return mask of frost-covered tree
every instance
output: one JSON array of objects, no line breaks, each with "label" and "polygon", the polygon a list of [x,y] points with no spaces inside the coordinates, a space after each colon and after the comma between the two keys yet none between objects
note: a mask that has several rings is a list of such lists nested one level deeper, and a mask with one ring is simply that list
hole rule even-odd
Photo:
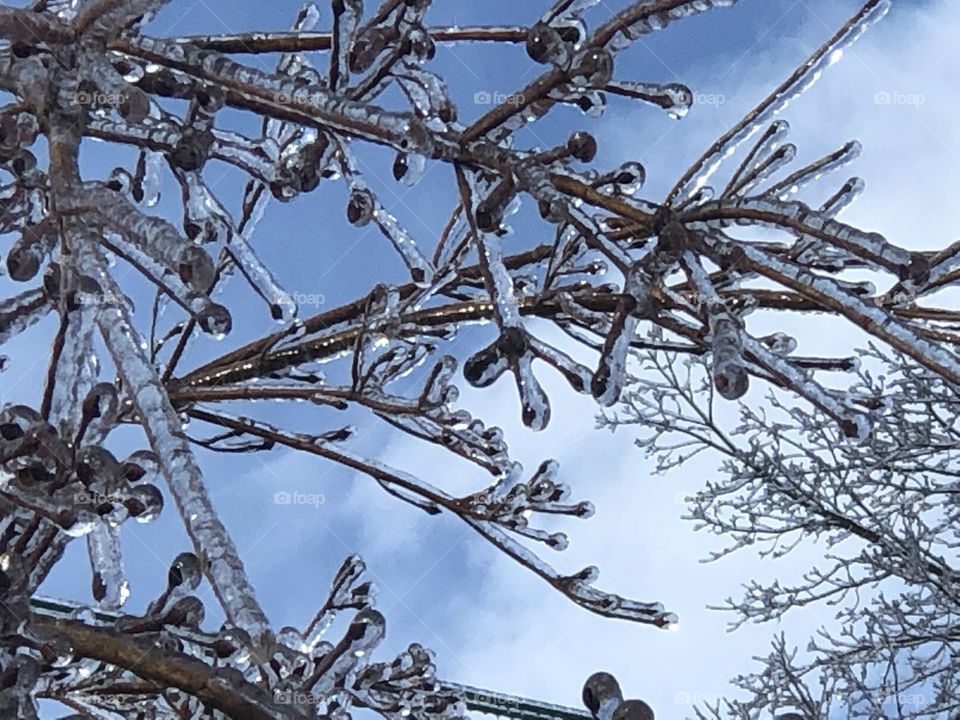
[{"label": "frost-covered tree", "polygon": [[[960,381],[960,365],[936,313],[919,309],[914,301],[953,282],[954,246],[937,253],[913,253],[834,218],[863,190],[859,179],[846,181],[815,206],[797,200],[797,193],[857,156],[856,143],[792,173],[786,122],[774,118],[887,9],[890,0],[870,0],[763,103],[716,141],[662,199],[643,197],[644,168],[630,157],[614,168],[595,168],[596,140],[579,126],[556,147],[526,147],[516,136],[561,105],[579,107],[586,119],[602,113],[607,95],[627,96],[682,118],[694,98],[688,87],[618,76],[617,55],[639,37],[735,0],[648,0],[628,2],[596,26],[589,22],[597,0],[558,0],[528,27],[433,27],[429,0],[385,0],[375,8],[354,0],[304,7],[290,32],[158,38],[149,22],[164,0],[39,0],[27,9],[0,7],[0,84],[11,100],[0,111],[2,232],[14,236],[5,253],[9,278],[29,288],[2,302],[0,334],[4,342],[50,314],[58,319],[45,386],[34,407],[8,404],[0,413],[0,532],[0,707],[4,716],[36,717],[36,698],[54,698],[84,717],[341,718],[360,707],[390,718],[461,718],[463,701],[437,683],[431,652],[416,644],[391,661],[374,657],[385,628],[359,558],[348,557],[312,621],[302,628],[273,628],[211,499],[191,444],[229,453],[286,447],[321,457],[368,476],[394,497],[432,514],[449,513],[588,612],[664,628],[678,620],[660,604],[627,599],[595,587],[597,568],[562,575],[527,544],[562,550],[567,538],[537,526],[548,515],[589,516],[590,502],[574,501],[553,460],[528,473],[510,457],[502,432],[457,407],[459,377],[481,389],[507,374],[515,381],[524,424],[540,430],[550,421],[550,404],[537,375],[554,371],[606,407],[621,399],[631,353],[685,353],[709,358],[707,373],[720,397],[737,401],[755,379],[799,399],[823,432],[866,444],[884,442],[888,419],[854,391],[833,391],[818,380],[819,371],[857,369],[849,358],[797,357],[789,337],[751,335],[746,314],[756,307],[834,313],[864,329],[948,390]],[[352,225],[377,227],[408,271],[404,282],[371,277],[369,292],[350,303],[307,318],[254,250],[257,225],[269,201],[290,202],[331,182],[347,186],[346,216]],[[468,125],[460,123],[444,79],[429,70],[437,43],[521,43],[540,70],[532,81]],[[463,497],[354,451],[338,413],[357,409],[490,473],[489,485]],[[166,590],[139,617],[122,611],[128,592],[118,534],[123,521],[155,517],[171,498],[194,546],[171,560]],[[370,145],[391,151],[396,181],[414,186],[429,162],[448,175],[458,197],[445,230],[431,247],[386,210],[362,170],[361,153]],[[66,619],[43,614],[31,600],[71,540],[86,542],[93,571],[91,606]],[[248,283],[280,328],[191,367],[191,347],[230,335],[235,319],[215,297],[226,283]],[[641,700],[623,700],[613,678],[600,674],[588,680],[583,700],[596,719],[649,718],[651,711]],[[329,426],[309,433],[269,423],[258,408],[275,401],[309,401],[328,410]],[[93,140],[135,150],[138,161],[101,177],[84,177],[80,166]],[[505,243],[511,216],[524,201],[539,209],[541,234],[528,244]],[[230,165],[250,178],[236,203],[215,193],[209,167]],[[493,331],[492,343],[472,348],[461,364],[449,348],[461,328],[482,322]],[[182,191],[182,218],[160,217],[155,211],[161,177],[172,177]],[[140,428],[147,448],[118,459],[111,433],[121,426]],[[854,267],[893,277],[889,293],[840,277]],[[196,590],[207,581],[227,622],[211,629]],[[135,315],[127,294],[137,281],[156,287],[153,308]],[[753,139],[723,188],[708,185],[723,161]],[[243,134],[219,122],[229,111],[257,118],[258,132]],[[531,317],[552,324],[570,339],[560,348],[534,333]],[[654,430],[679,420],[664,404],[642,419]],[[771,240],[738,237],[739,226],[767,227]],[[336,614],[351,619],[341,638],[327,637]],[[885,561],[914,572],[918,561],[886,552]],[[572,358],[573,345],[596,351],[589,367]]]},{"label": "frost-covered tree", "polygon": [[770,560],[804,551],[812,566],[796,578],[778,578],[770,583],[747,581],[742,598],[729,598],[722,608],[735,614],[733,625],[774,622],[809,605],[837,606],[834,620],[820,629],[801,654],[779,633],[761,671],[734,679],[748,698],[697,711],[700,718],[760,719],[772,710],[791,708],[803,717],[910,718],[953,718],[960,709],[958,550],[957,472],[960,408],[957,386],[906,359],[871,347],[856,354],[857,367],[846,395],[872,415],[872,433],[864,442],[850,443],[825,413],[798,406],[782,393],[772,393],[762,407],[741,402],[739,423],[722,424],[708,406],[712,390],[703,358],[650,351],[623,396],[623,404],[600,422],[607,427],[634,426],[642,429],[637,441],[662,471],[677,468],[694,456],[705,454],[720,457],[720,479],[712,479],[689,499],[689,519],[722,539],[726,546],[711,555],[712,562],[747,548]]}]

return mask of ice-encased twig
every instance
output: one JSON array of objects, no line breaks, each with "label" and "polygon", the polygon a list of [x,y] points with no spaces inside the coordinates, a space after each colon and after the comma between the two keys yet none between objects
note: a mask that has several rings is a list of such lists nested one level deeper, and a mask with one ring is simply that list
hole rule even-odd
[{"label": "ice-encased twig", "polygon": [[812,86],[826,68],[838,61],[846,48],[856,41],[870,26],[885,15],[891,4],[891,0],[868,0],[855,15],[851,17],[833,37],[825,43],[778,88],[710,147],[684,174],[668,194],[666,204],[674,204],[682,193],[692,196],[705,185],[726,158],[730,157],[742,143],[758,131],[769,118],[783,110],[794,99]]},{"label": "ice-encased twig", "polygon": [[[794,290],[804,296],[815,300],[848,319],[859,327],[910,357],[952,383],[960,384],[960,358],[941,344],[929,340],[876,304],[848,292],[833,279],[819,275],[786,259],[780,258],[748,244],[739,244],[742,253],[740,263],[744,269],[755,272]],[[731,257],[732,243],[712,235],[705,240],[717,258]],[[703,230],[711,231],[706,225]]]},{"label": "ice-encased twig", "polygon": [[411,114],[387,111],[379,107],[343,98],[324,88],[317,86],[301,87],[293,78],[268,73],[236,63],[226,56],[157,38],[140,37],[131,40],[126,50],[151,61],[194,75],[229,90],[240,92],[267,106],[281,107],[285,113],[295,113],[305,120],[374,142],[389,145],[401,151],[430,155],[433,149],[432,137],[420,120]]},{"label": "ice-encased twig", "polygon": [[627,274],[621,299],[611,322],[611,326],[606,338],[597,369],[591,381],[591,393],[602,406],[612,406],[619,398],[626,379],[628,354],[640,320],[649,313],[651,306],[652,281],[642,264],[638,261]]},{"label": "ice-encased twig", "polygon": [[730,312],[712,284],[708,275],[695,254],[689,251],[684,254],[683,261],[706,310],[711,342],[712,358],[712,371],[714,384],[721,396],[729,400],[738,400],[748,391],[749,379],[743,356],[743,324]]},{"label": "ice-encased twig", "polygon": [[[127,310],[120,304],[100,312],[98,319],[100,331],[122,378],[149,440],[198,556],[204,559],[205,573],[229,620],[247,632],[257,643],[265,643],[272,636],[269,623],[257,600],[252,586],[245,573],[242,561],[226,529],[220,520],[206,490],[202,475],[184,434],[180,418],[171,405],[165,389],[141,346],[141,339],[133,326]],[[79,248],[81,264],[107,293],[121,294],[93,248]]]},{"label": "ice-encased twig", "polygon": [[626,619],[660,627],[667,627],[677,622],[676,614],[666,611],[661,603],[645,603],[623,598],[617,595],[597,590],[584,581],[574,577],[562,576],[548,564],[519,543],[511,538],[501,529],[488,521],[478,520],[467,520],[468,524],[495,546],[522,565],[541,577],[577,604],[592,612],[606,617]]},{"label": "ice-encased twig", "polygon": [[40,320],[55,307],[51,297],[44,288],[40,287],[27,291],[0,303],[0,344],[4,343]]}]

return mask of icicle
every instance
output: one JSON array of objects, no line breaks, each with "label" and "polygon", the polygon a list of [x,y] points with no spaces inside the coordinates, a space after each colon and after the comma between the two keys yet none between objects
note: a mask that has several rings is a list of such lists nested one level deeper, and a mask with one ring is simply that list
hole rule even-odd
[{"label": "icicle", "polygon": [[121,608],[129,595],[129,585],[125,576],[120,545],[119,528],[105,521],[98,521],[86,538],[91,567],[93,574],[93,596],[100,606],[113,611]]},{"label": "icicle", "polygon": [[393,73],[399,84],[413,104],[418,115],[430,123],[432,121],[439,122],[438,129],[442,130],[446,124],[455,122],[457,118],[457,109],[450,98],[446,82],[439,76],[435,74],[407,64],[403,70],[398,70]]},{"label": "icicle", "polygon": [[332,90],[337,91],[349,84],[349,57],[355,42],[363,9],[362,0],[335,0],[333,7],[335,33],[334,38],[334,51],[331,56],[330,86]]},{"label": "icicle", "polygon": [[161,196],[161,175],[164,165],[164,157],[160,152],[145,151],[144,172],[140,185],[142,189],[142,202],[147,207],[153,207],[158,204]]},{"label": "icicle", "polygon": [[171,224],[160,218],[145,215],[122,198],[119,194],[94,185],[77,192],[77,205],[86,208],[95,208],[108,226],[123,237],[129,251],[143,256],[147,254],[154,260],[162,263],[171,271],[178,274],[182,281],[198,292],[205,292],[212,285],[215,270],[213,261],[208,254],[194,244],[185,241]]},{"label": "icicle", "polygon": [[706,308],[708,319],[712,356],[712,366],[711,370],[715,386],[720,395],[728,400],[738,400],[749,390],[749,378],[743,356],[743,328],[741,322],[730,312],[712,284],[708,275],[693,252],[686,251],[683,258],[685,266]]},{"label": "icicle", "polygon": [[77,101],[82,104],[107,106],[117,110],[128,123],[135,124],[141,123],[150,113],[150,98],[143,90],[127,82],[103,56],[85,52],[81,56],[81,89],[85,80],[93,83],[97,92],[85,93],[82,89],[78,94]]},{"label": "icicle", "polygon": [[73,437],[81,423],[83,402],[94,385],[99,369],[99,363],[95,353],[93,341],[98,309],[104,298],[87,297],[83,290],[84,285],[81,281],[76,306],[68,309],[64,319],[68,324],[54,376],[54,391],[50,408],[50,420],[59,428],[64,437]]},{"label": "icicle", "polygon": [[[211,301],[205,293],[195,291],[183,278],[191,278],[191,267],[204,267],[210,256],[197,246],[186,246],[180,256],[180,274],[176,275],[169,271],[168,267],[142,251],[140,245],[127,242],[124,236],[108,231],[103,234],[100,242],[132,263],[194,317],[206,333],[222,338],[230,331],[232,324],[230,315],[226,308]],[[99,302],[103,304],[111,304],[121,301],[105,295]]]}]

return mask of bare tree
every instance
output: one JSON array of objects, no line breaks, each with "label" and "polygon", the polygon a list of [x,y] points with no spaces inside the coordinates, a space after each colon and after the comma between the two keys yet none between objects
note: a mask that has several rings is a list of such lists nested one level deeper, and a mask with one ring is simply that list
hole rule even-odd
[{"label": "bare tree", "polygon": [[[562,575],[521,541],[563,549],[567,537],[535,527],[543,514],[590,516],[590,503],[573,501],[552,460],[530,474],[511,459],[501,431],[457,408],[457,360],[445,348],[465,323],[488,322],[497,337],[464,361],[461,375],[473,386],[486,387],[508,372],[515,380],[525,424],[539,430],[550,421],[550,403],[532,368],[537,359],[607,407],[619,401],[632,351],[708,356],[713,387],[727,400],[742,398],[752,377],[803,399],[831,431],[867,444],[883,436],[883,416],[853,393],[830,390],[815,378],[818,371],[856,369],[850,358],[794,357],[789,338],[751,336],[744,317],[751,308],[829,312],[855,323],[948,387],[960,381],[952,334],[936,311],[919,309],[914,301],[952,283],[955,246],[936,253],[915,253],[834,219],[863,189],[860,180],[848,180],[816,207],[797,201],[795,193],[856,157],[855,143],[788,175],[782,170],[795,156],[777,113],[812,83],[890,4],[871,0],[765,101],[712,145],[661,201],[641,197],[644,168],[629,158],[617,169],[593,168],[596,140],[579,128],[559,147],[518,149],[513,136],[561,104],[597,116],[609,94],[627,96],[682,116],[693,101],[689,88],[615,78],[616,55],[638,37],[735,0],[649,0],[631,3],[591,30],[583,17],[598,0],[558,0],[530,27],[430,27],[429,0],[388,0],[366,13],[360,0],[331,0],[333,28],[318,32],[319,11],[308,4],[289,33],[167,38],[150,35],[148,22],[163,0],[38,0],[28,9],[0,8],[0,84],[14,99],[0,111],[3,232],[19,234],[6,256],[10,278],[31,288],[2,302],[0,337],[8,339],[51,313],[59,319],[43,394],[36,407],[6,406],[0,414],[3,597],[0,705],[6,715],[36,717],[36,698],[54,698],[85,717],[345,718],[354,706],[392,717],[461,717],[464,704],[436,682],[432,653],[416,644],[388,663],[371,658],[385,628],[358,558],[347,558],[315,618],[303,629],[271,627],[210,497],[190,443],[229,453],[291,447],[366,474],[393,496],[430,514],[449,512],[586,611],[663,628],[678,620],[659,603],[630,600],[594,587],[597,568]],[[301,320],[296,303],[252,249],[254,229],[270,199],[289,202],[326,182],[348,185],[347,219],[355,226],[375,225],[400,256],[410,277],[399,285],[377,282],[357,301]],[[426,69],[438,42],[523,43],[542,74],[469,125],[460,124],[444,79]],[[331,416],[350,408],[364,409],[397,430],[438,446],[490,473],[490,485],[463,497],[349,449],[350,430]],[[361,173],[356,151],[365,143],[395,150],[394,177],[412,185],[428,162],[443,164],[459,191],[446,229],[430,251],[387,211]],[[140,617],[121,612],[127,592],[117,530],[129,518],[147,520],[159,513],[165,496],[172,499],[194,547],[172,560],[167,590]],[[185,371],[190,342],[231,332],[231,311],[211,298],[230,278],[250,284],[282,329]],[[84,536],[94,571],[91,610],[65,620],[31,609],[31,598],[72,539]],[[259,402],[306,400],[331,409],[330,429],[308,435],[257,419]],[[90,138],[133,148],[140,160],[99,180],[82,177],[77,157]],[[522,200],[534,201],[545,223],[535,246],[507,255],[501,246],[511,215]],[[137,321],[107,257],[115,256],[157,289],[151,317]],[[236,214],[208,187],[203,170],[211,163],[228,163],[250,177]],[[599,357],[591,368],[532,333],[527,318],[546,320]],[[596,718],[647,718],[651,710],[614,692],[608,699],[585,691],[586,704]],[[163,171],[182,188],[183,217],[175,222],[150,214]],[[120,461],[110,450],[110,432],[122,425],[140,426],[149,448]],[[262,120],[260,136],[248,137],[216,126],[223,109],[242,110]],[[203,627],[204,607],[194,592],[206,578],[228,621],[218,631]],[[707,185],[722,162],[756,133],[759,137],[722,190]],[[852,267],[894,277],[885,295],[839,277]],[[332,643],[323,635],[333,614],[353,613],[344,637]],[[769,227],[777,238],[762,243],[736,237],[740,225]],[[416,393],[398,393],[398,379],[418,367],[425,372]],[[279,58],[271,73],[241,59],[263,52]],[[117,380],[104,381],[96,355],[102,343]],[[675,420],[666,408],[643,421],[656,429]],[[29,148],[42,137],[49,161],[45,171]],[[400,90],[402,107],[382,108],[388,87]],[[183,317],[170,325],[165,305]]]},{"label": "bare tree", "polygon": [[746,547],[771,560],[805,548],[815,554],[816,564],[796,579],[778,579],[770,583],[746,582],[742,599],[728,599],[723,609],[735,613],[734,628],[748,622],[768,623],[806,606],[837,606],[835,621],[823,627],[800,656],[780,633],[760,672],[735,679],[750,698],[698,713],[700,717],[758,718],[775,709],[794,708],[803,717],[913,718],[953,717],[958,709],[958,593],[956,585],[957,539],[957,387],[902,357],[870,348],[859,353],[861,364],[848,392],[872,412],[873,430],[866,442],[849,443],[824,413],[799,407],[782,393],[771,395],[765,408],[740,404],[740,423],[723,427],[703,400],[711,393],[703,360],[651,353],[624,397],[623,407],[600,421],[611,428],[636,425],[644,430],[636,442],[666,471],[703,452],[720,455],[722,479],[711,480],[690,499],[689,519],[725,540],[727,546],[710,555],[713,562]]}]

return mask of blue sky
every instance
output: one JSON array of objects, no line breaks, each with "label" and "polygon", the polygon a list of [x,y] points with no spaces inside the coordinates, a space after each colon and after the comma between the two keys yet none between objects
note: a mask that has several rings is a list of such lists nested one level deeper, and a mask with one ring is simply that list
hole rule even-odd
[{"label": "blue sky", "polygon": [[[733,594],[744,580],[796,573],[811,556],[760,563],[745,554],[711,566],[697,563],[716,542],[680,520],[681,498],[714,470],[709,460],[657,478],[628,435],[593,431],[595,406],[546,373],[541,374],[554,405],[552,425],[537,435],[521,427],[516,394],[506,381],[482,392],[464,389],[461,403],[486,421],[504,428],[514,455],[530,470],[546,457],[556,457],[576,499],[590,498],[598,508],[593,520],[560,522],[572,539],[570,550],[547,558],[563,570],[596,563],[601,568],[600,587],[642,600],[658,600],[681,615],[676,633],[599,618],[580,610],[498,553],[451,516],[428,517],[388,496],[373,481],[334,465],[285,451],[239,456],[199,454],[211,491],[275,627],[303,625],[323,600],[330,578],[348,553],[362,554],[380,588],[380,607],[389,622],[383,657],[416,641],[435,649],[443,678],[578,706],[582,680],[599,668],[615,673],[629,696],[645,697],[663,718],[683,717],[690,701],[724,694],[728,677],[751,668],[751,656],[764,654],[774,628],[749,628],[727,635],[723,615],[703,609]],[[951,89],[960,47],[947,31],[960,20],[955,2],[896,0],[890,15],[786,113],[803,162],[833,150],[854,137],[863,140],[865,152],[852,171],[866,179],[868,192],[843,218],[884,233],[899,244],[919,250],[940,246],[960,236],[956,221],[940,212],[955,202],[960,144]],[[590,129],[599,139],[598,167],[611,167],[631,158],[646,164],[649,184],[642,195],[657,201],[704,148],[763,97],[860,5],[852,0],[742,0],[733,8],[706,13],[643,39],[618,59],[616,78],[687,83],[701,100],[683,121],[671,120],[657,109],[614,99],[599,121],[563,108],[518,137],[518,146],[561,142],[574,129]],[[379,232],[354,230],[344,219],[344,184],[325,181],[318,190],[287,205],[273,204],[253,237],[255,246],[289,291],[324,302],[300,311],[305,316],[366,294],[374,282],[402,282],[405,270]],[[318,408],[272,406],[257,414],[300,430],[358,424],[354,449],[456,492],[478,489],[484,478],[441,452],[390,432],[361,415],[346,420]],[[488,109],[474,101],[477,93],[513,93],[540,72],[521,47],[442,46],[430,68],[446,76],[465,123]],[[449,166],[431,165],[418,187],[407,188],[390,177],[392,154],[374,148],[359,155],[369,182],[422,245],[430,249],[454,202],[455,184]],[[293,0],[173,0],[150,28],[157,36],[286,29],[301,5]],[[169,560],[190,546],[171,502],[157,522],[124,527],[124,547],[132,591],[128,609],[139,611],[160,592]],[[45,321],[5,350],[12,360],[0,383],[3,402],[35,402],[53,325]],[[540,0],[436,1],[428,17],[436,24],[530,24],[548,5]],[[275,328],[267,310],[236,280],[222,300],[235,310],[235,332],[220,343],[201,337],[183,365],[185,369]],[[42,589],[45,594],[88,601],[89,575],[83,542],[76,542]],[[860,338],[846,326],[807,323],[787,328],[801,340],[801,353],[844,352]],[[237,207],[243,182],[238,175],[213,162],[205,176],[228,207]],[[99,177],[130,158],[97,144],[83,150],[85,176]],[[527,209],[518,216],[510,250],[543,242],[549,232]],[[832,619],[821,609],[788,620],[782,628],[801,646],[813,628]],[[323,496],[313,505],[279,505],[272,500],[278,490]],[[455,355],[477,349],[490,332],[480,327],[458,338]],[[179,218],[177,186],[168,181],[158,212]],[[587,16],[594,26],[625,3],[608,0]],[[143,323],[151,297],[129,281]],[[206,596],[211,627],[219,620],[212,594]],[[142,445],[128,432],[117,443],[127,449]],[[233,114],[223,120],[250,128],[248,119]],[[884,94],[915,100],[883,103]]]}]

